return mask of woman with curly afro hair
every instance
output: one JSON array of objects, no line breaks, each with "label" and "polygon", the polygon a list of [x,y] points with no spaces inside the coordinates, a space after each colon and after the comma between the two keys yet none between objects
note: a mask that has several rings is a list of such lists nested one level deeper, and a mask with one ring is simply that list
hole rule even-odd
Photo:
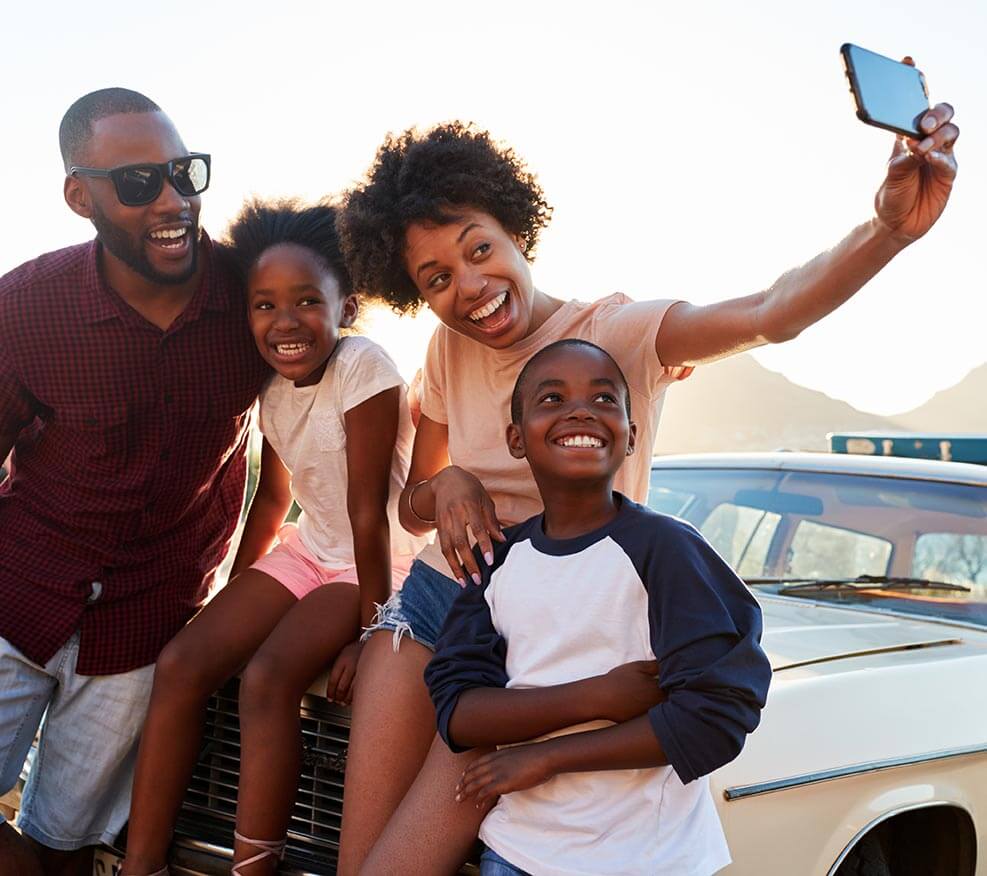
[{"label": "woman with curly afro hair", "polygon": [[[426,304],[441,321],[429,344],[422,376],[421,413],[408,480],[399,504],[402,525],[417,536],[435,531],[435,542],[420,554],[402,588],[380,612],[361,655],[346,778],[340,873],[454,873],[469,853],[485,811],[455,802],[455,787],[474,752],[455,755],[435,738],[435,718],[422,677],[452,601],[471,578],[478,582],[504,527],[541,512],[539,496],[527,464],[510,456],[505,438],[514,383],[525,361],[541,348],[563,338],[582,338],[610,352],[627,378],[640,453],[628,457],[617,478],[616,489],[638,503],[647,500],[651,456],[664,390],[693,367],[768,343],[788,340],[845,302],[906,245],[926,233],[946,206],[956,167],[951,147],[957,135],[949,105],[939,105],[924,118],[925,141],[897,141],[871,217],[832,249],[784,275],[765,291],[703,307],[669,299],[634,301],[618,293],[587,303],[553,297],[533,284],[529,263],[552,212],[536,179],[513,150],[495,143],[488,134],[458,122],[386,138],[364,182],[347,196],[339,222],[341,240],[355,286],[407,314]],[[601,694],[599,681],[578,696],[526,699],[511,713],[537,736],[613,712],[612,704],[643,699],[626,674]],[[572,411],[574,424],[595,419],[593,409]],[[554,389],[545,387],[544,404],[561,404]]]}]

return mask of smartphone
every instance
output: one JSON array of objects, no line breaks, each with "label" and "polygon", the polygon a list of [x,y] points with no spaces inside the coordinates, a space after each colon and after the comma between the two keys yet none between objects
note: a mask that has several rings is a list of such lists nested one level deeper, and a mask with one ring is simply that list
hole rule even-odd
[{"label": "smartphone", "polygon": [[929,109],[928,92],[923,74],[915,68],[847,42],[840,49],[851,91],[855,102],[857,117],[867,124],[922,140],[924,135],[919,127],[920,120]]}]

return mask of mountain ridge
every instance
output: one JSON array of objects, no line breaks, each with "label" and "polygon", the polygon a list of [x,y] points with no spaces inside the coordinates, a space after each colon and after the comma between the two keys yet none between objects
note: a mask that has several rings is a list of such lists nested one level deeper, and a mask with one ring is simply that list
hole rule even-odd
[{"label": "mountain ridge", "polygon": [[939,392],[919,407],[893,416],[883,416],[859,410],[848,403],[803,386],[761,365],[751,355],[745,354],[698,368],[689,378],[669,388],[655,446],[656,453],[762,450],[828,450],[826,436],[828,432],[859,431],[987,432],[987,363],[977,368],[952,387]]}]

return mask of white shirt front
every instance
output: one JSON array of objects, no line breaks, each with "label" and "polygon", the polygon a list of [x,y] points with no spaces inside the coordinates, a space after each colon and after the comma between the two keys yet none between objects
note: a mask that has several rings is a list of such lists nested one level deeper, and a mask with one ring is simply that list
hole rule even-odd
[{"label": "white shirt front", "polygon": [[[343,568],[355,565],[352,530],[347,509],[348,476],[346,450],[345,412],[387,389],[405,385],[391,358],[379,345],[359,335],[341,338],[318,385],[296,387],[293,382],[277,374],[260,395],[259,425],[262,432],[291,474],[291,493],[302,510],[298,523],[298,534],[305,547],[327,568]],[[392,556],[411,557],[423,547],[427,540],[409,535],[398,521],[397,505],[410,463],[414,432],[404,391],[400,392],[399,429],[392,459],[388,513]]]}]

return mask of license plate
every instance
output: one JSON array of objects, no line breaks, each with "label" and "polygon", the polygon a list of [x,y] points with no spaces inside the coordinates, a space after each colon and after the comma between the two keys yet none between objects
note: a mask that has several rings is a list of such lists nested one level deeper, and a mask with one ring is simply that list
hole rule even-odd
[{"label": "license plate", "polygon": [[94,852],[92,876],[118,876],[122,871],[123,858],[109,850],[104,848],[96,848]]}]

